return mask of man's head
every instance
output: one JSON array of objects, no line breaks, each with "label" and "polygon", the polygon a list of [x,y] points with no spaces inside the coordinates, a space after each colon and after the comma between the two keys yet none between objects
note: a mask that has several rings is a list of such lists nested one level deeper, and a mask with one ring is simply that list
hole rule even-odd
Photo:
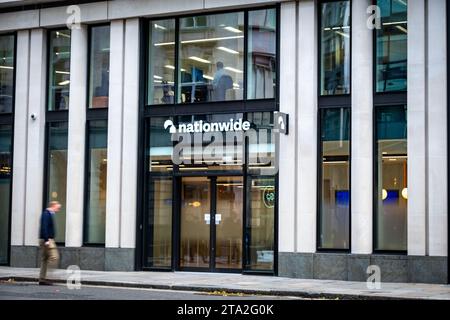
[{"label": "man's head", "polygon": [[216,64],[217,71],[218,70],[223,69],[224,66],[222,62],[220,61],[219,60]]},{"label": "man's head", "polygon": [[48,203],[50,204],[49,205],[48,207],[51,211],[55,212],[55,213],[60,211],[61,207],[61,206],[60,202],[56,201],[52,201]]}]

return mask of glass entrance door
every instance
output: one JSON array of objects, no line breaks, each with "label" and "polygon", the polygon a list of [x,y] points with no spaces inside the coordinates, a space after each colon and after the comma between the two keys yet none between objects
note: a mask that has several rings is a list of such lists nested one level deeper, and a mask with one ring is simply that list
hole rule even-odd
[{"label": "glass entrance door", "polygon": [[193,268],[207,269],[211,271],[217,269],[242,270],[243,206],[243,177],[182,177],[181,182],[180,232],[180,268],[188,269]]}]

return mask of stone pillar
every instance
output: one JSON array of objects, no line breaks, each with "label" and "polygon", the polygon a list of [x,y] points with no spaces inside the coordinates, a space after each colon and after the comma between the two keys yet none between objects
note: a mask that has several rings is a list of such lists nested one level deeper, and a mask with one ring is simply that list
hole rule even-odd
[{"label": "stone pillar", "polygon": [[123,107],[122,168],[121,172],[122,176],[120,234],[120,248],[135,248],[136,230],[137,197],[138,129],[139,101],[139,34],[139,19],[126,19],[125,30],[124,67]]},{"label": "stone pillar", "polygon": [[84,203],[85,138],[86,116],[87,73],[88,34],[86,25],[81,25],[79,29],[75,28],[71,31],[70,85],[69,102],[68,148],[67,181],[66,224],[66,247],[80,247],[83,243],[83,225]]},{"label": "stone pillar", "polygon": [[295,177],[291,175],[291,179],[297,179],[298,186],[297,195],[298,200],[296,228],[298,235],[296,239],[297,251],[307,253],[315,252],[316,248],[317,195],[317,123],[318,106],[317,97],[318,93],[317,82],[318,58],[317,41],[317,29],[318,25],[316,7],[316,1],[309,0],[298,3],[298,60],[298,82],[298,110],[296,122],[298,147],[297,154],[298,171]]},{"label": "stone pillar", "polygon": [[24,244],[24,233],[26,205],[26,182],[27,148],[27,135],[29,114],[28,109],[30,55],[30,30],[17,31],[16,66],[15,101],[14,120],[14,146],[13,169],[12,211],[11,226],[11,245],[18,246]]},{"label": "stone pillar", "polygon": [[279,186],[278,195],[279,217],[278,246],[280,252],[295,252],[296,218],[296,209],[297,199],[296,194],[297,186],[297,182],[295,178],[297,170],[296,151],[297,147],[297,93],[296,81],[297,73],[297,53],[296,49],[297,37],[296,29],[292,29],[294,24],[296,26],[296,2],[281,3],[280,28],[280,62],[280,69],[279,80],[280,86],[279,90],[280,94],[280,111],[289,114],[290,120],[289,135],[280,135],[279,162]]},{"label": "stone pillar", "polygon": [[105,247],[118,248],[120,245],[120,227],[122,176],[121,172],[122,158],[122,142],[123,94],[123,70],[124,48],[124,24],[123,20],[111,21],[110,40],[110,70],[108,120],[108,128],[107,183],[106,214],[106,226]]},{"label": "stone pillar", "polygon": [[426,255],[426,195],[427,191],[426,174],[426,104],[425,53],[426,39],[425,30],[426,26],[425,15],[425,0],[416,0],[408,2],[408,52],[408,63],[407,67],[408,73],[407,86],[408,90],[407,95],[408,104],[407,109],[407,141],[408,163],[407,174],[408,186],[408,245],[408,255]]},{"label": "stone pillar", "polygon": [[[38,244],[40,214],[43,207],[43,184],[45,137],[46,87],[46,67],[47,63],[46,36],[46,31],[43,29],[31,29],[30,45],[30,59],[28,99],[29,104],[28,108],[27,123],[28,127],[27,134],[26,179],[25,194],[26,194],[25,205],[25,225],[24,244],[33,246]],[[33,112],[36,116],[36,120],[32,120],[30,116]]]},{"label": "stone pillar", "polygon": [[[427,198],[429,219],[428,230],[429,240],[429,256],[447,256],[447,209],[448,184],[447,177],[447,75],[446,68],[447,64],[446,19],[446,0],[434,0],[427,2],[428,6],[428,26],[426,36],[428,40],[427,57],[427,75],[428,93],[426,97],[427,101],[428,111],[427,119],[428,131],[427,139],[428,143],[428,164],[427,168],[428,186]],[[407,25],[412,25],[413,21]]]},{"label": "stone pillar", "polygon": [[357,254],[368,254],[372,252],[373,200],[373,141],[373,46],[372,41],[374,32],[366,26],[368,17],[367,10],[372,1],[368,0],[360,0],[352,2],[352,36],[351,43],[352,47],[351,102],[351,206],[351,252]]}]

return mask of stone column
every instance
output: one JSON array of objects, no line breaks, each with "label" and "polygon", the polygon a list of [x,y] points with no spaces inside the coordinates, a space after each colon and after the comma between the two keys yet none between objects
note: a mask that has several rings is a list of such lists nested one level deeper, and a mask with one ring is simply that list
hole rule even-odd
[{"label": "stone column", "polygon": [[318,106],[317,97],[318,93],[317,85],[318,81],[317,76],[318,65],[317,34],[318,21],[317,20],[316,1],[308,0],[298,3],[298,53],[298,83],[298,110],[296,122],[298,147],[297,154],[298,171],[295,177],[291,175],[291,179],[296,179],[298,184],[297,197],[297,216],[296,227],[297,231],[296,246],[297,252],[311,253],[316,251],[317,194],[317,120]]},{"label": "stone column", "polygon": [[137,200],[137,177],[138,147],[138,126],[139,102],[139,19],[127,19],[125,26],[124,68],[123,110],[122,165],[121,215],[120,244],[120,248],[135,248],[136,228]]},{"label": "stone column", "polygon": [[425,30],[426,26],[425,15],[425,0],[408,1],[408,50],[408,63],[407,67],[408,73],[407,86],[408,90],[407,95],[408,104],[407,109],[407,141],[408,163],[407,174],[408,186],[408,245],[408,255],[426,255],[426,194],[427,190],[426,175],[426,107],[425,50],[426,40]]},{"label": "stone column", "polygon": [[373,166],[373,85],[373,31],[366,26],[368,17],[367,10],[372,1],[368,0],[360,0],[352,2],[352,11],[351,42],[352,48],[351,101],[351,215],[351,252],[357,254],[368,254],[372,252],[373,200],[373,176],[372,172]]},{"label": "stone column", "polygon": [[120,245],[120,227],[122,176],[121,172],[122,162],[122,142],[123,94],[123,70],[124,48],[124,24],[123,20],[111,21],[110,40],[110,71],[109,94],[108,128],[107,185],[106,212],[106,231],[105,246],[108,248],[118,248]]},{"label": "stone column", "polygon": [[[46,67],[47,63],[46,40],[46,31],[43,29],[31,29],[30,46],[30,59],[28,100],[29,104],[28,108],[27,123],[28,127],[27,134],[26,180],[25,195],[26,193],[25,206],[25,245],[37,245],[39,233],[39,222],[41,211],[43,207],[43,184],[45,137],[46,87]],[[33,112],[36,116],[36,120],[32,120],[30,116]]]},{"label": "stone column", "polygon": [[296,85],[297,69],[297,53],[296,49],[297,37],[296,29],[292,28],[296,25],[296,2],[281,3],[280,30],[280,64],[280,69],[279,80],[280,86],[279,90],[280,94],[280,111],[289,114],[290,123],[289,134],[280,136],[279,161],[279,188],[278,193],[279,219],[278,242],[279,252],[295,252],[295,241],[296,227],[295,222],[297,198],[296,196],[297,182],[295,178],[297,170],[296,152],[297,148],[297,126],[296,122],[297,116],[297,89]]},{"label": "stone column", "polygon": [[13,176],[11,232],[11,246],[18,246],[24,244],[24,233],[26,205],[26,182],[27,148],[27,135],[29,114],[28,110],[30,55],[30,30],[17,31],[16,66],[15,101],[14,120],[14,146],[13,169]]},{"label": "stone column", "polygon": [[[428,113],[427,117],[428,133],[427,137],[428,145],[428,164],[427,168],[428,186],[427,198],[429,219],[428,229],[429,241],[429,256],[445,256],[448,254],[447,249],[447,209],[448,184],[447,177],[447,75],[446,68],[447,64],[446,19],[446,0],[435,0],[427,2],[428,6],[428,26],[426,36],[428,38],[427,59],[427,78],[428,90],[427,99]],[[410,25],[415,22],[407,24]]]},{"label": "stone column", "polygon": [[88,34],[86,25],[81,25],[80,29],[74,28],[71,32],[70,86],[69,101],[68,149],[67,180],[66,224],[66,247],[80,247],[83,243],[83,225],[84,203],[85,149],[86,106],[87,82],[87,74]]}]

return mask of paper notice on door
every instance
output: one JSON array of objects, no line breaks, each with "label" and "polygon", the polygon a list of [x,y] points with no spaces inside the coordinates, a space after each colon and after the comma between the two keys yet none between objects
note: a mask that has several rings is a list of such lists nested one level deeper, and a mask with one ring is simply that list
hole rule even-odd
[{"label": "paper notice on door", "polygon": [[221,220],[221,214],[216,214],[215,217],[215,222],[216,226],[218,224],[220,224]]},{"label": "paper notice on door", "polygon": [[210,224],[210,219],[211,217],[209,213],[205,214],[204,215],[204,219],[206,223],[206,224]]}]

